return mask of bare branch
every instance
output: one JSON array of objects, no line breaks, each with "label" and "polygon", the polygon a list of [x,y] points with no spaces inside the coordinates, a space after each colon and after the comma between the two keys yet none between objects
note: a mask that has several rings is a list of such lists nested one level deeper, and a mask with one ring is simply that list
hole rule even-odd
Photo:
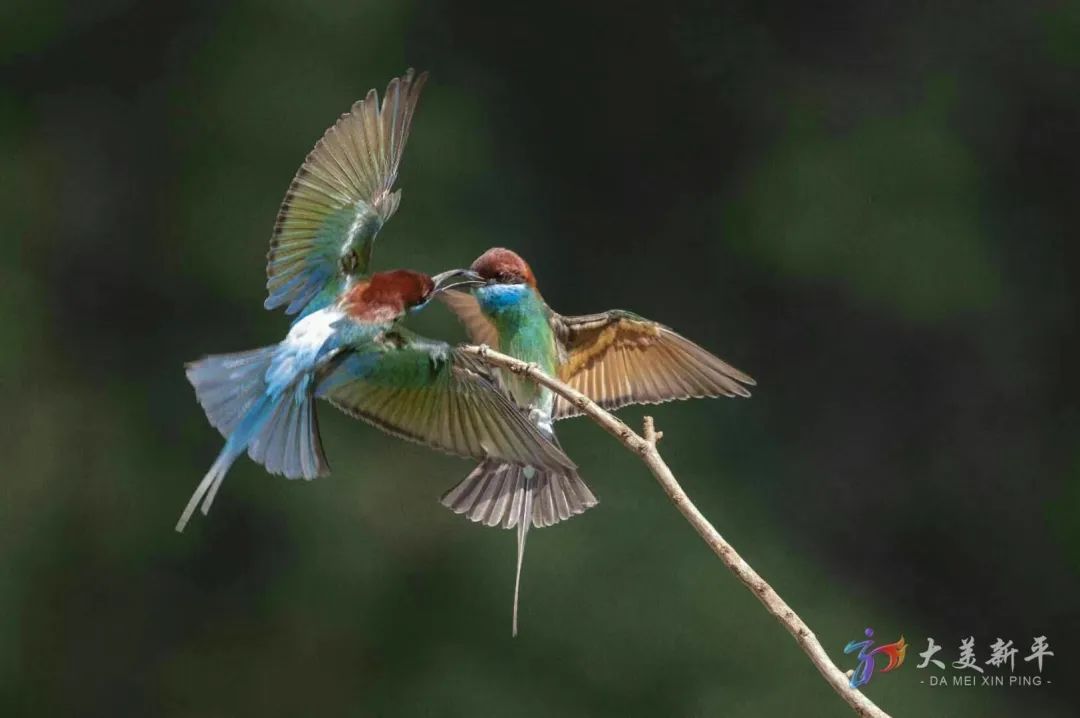
[{"label": "bare branch", "polygon": [[826,681],[849,705],[857,715],[867,718],[889,718],[889,716],[860,691],[850,687],[849,676],[834,664],[810,628],[776,592],[736,551],[719,533],[692,502],[658,452],[656,445],[663,435],[656,430],[652,417],[645,417],[643,435],[639,435],[619,419],[573,388],[547,375],[536,365],[526,363],[481,345],[463,348],[489,364],[523,376],[565,398],[631,451],[640,456],[670,499],[709,547],[764,606],[789,632]]}]

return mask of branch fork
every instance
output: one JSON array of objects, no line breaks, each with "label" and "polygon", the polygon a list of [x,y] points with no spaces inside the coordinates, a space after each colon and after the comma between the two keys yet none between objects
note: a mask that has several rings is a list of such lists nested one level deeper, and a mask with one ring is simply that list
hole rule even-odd
[{"label": "branch fork", "polygon": [[642,435],[637,434],[628,425],[570,386],[549,376],[537,365],[524,362],[496,351],[485,345],[463,347],[465,351],[473,354],[490,366],[507,370],[525,377],[563,397],[634,453],[639,455],[678,510],[725,565],[758,599],[769,613],[785,627],[824,679],[858,716],[865,718],[890,718],[887,714],[860,691],[849,686],[851,671],[845,672],[837,667],[808,626],[775,591],[740,555],[721,535],[696,507],[678,482],[656,447],[664,433],[656,430],[653,418],[649,415],[644,418]]}]

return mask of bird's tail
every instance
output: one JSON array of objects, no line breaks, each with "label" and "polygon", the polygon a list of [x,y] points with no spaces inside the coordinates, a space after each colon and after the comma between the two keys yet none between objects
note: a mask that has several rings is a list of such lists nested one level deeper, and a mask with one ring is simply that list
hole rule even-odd
[{"label": "bird's tail", "polygon": [[513,613],[513,635],[517,636],[517,623],[521,572],[526,539],[530,526],[541,528],[552,525],[581,513],[597,504],[597,500],[575,470],[561,473],[489,459],[483,462],[441,498],[441,503],[456,513],[464,515],[472,521],[494,527],[517,528],[517,553]]},{"label": "bird's tail", "polygon": [[301,375],[283,391],[271,395],[265,378],[277,346],[272,346],[241,353],[212,356],[187,364],[187,375],[211,424],[226,437],[226,444],[194,492],[176,527],[176,531],[182,531],[194,510],[201,501],[203,514],[207,513],[229,468],[245,450],[253,460],[263,465],[270,472],[292,478],[312,479],[327,474],[329,469],[322,449],[309,375]]},{"label": "bird's tail", "polygon": [[238,425],[267,393],[266,377],[278,345],[273,345],[240,353],[209,356],[186,364],[186,375],[195,390],[197,399],[204,410],[210,423],[227,439],[234,433]]}]

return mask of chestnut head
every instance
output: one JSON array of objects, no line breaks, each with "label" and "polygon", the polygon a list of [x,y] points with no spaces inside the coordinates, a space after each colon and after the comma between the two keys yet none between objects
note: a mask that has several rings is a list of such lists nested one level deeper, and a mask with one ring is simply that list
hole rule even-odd
[{"label": "chestnut head", "polygon": [[452,287],[482,283],[480,277],[470,270],[455,269],[432,276],[410,270],[396,270],[376,273],[350,288],[341,301],[342,308],[353,317],[365,321],[391,321],[410,311],[422,308],[439,292]]},{"label": "chestnut head", "polygon": [[519,255],[508,249],[496,247],[488,250],[475,260],[471,266],[472,271],[489,284],[526,284],[535,288],[536,280],[530,267]]}]

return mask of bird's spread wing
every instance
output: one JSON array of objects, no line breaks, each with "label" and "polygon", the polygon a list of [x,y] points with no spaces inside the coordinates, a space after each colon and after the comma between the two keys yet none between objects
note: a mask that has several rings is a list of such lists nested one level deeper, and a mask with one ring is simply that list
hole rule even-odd
[{"label": "bird's spread wing", "polygon": [[573,462],[556,446],[542,435],[526,417],[497,387],[484,366],[477,358],[443,344],[414,342],[400,348],[380,349],[347,356],[319,385],[318,394],[346,413],[365,420],[391,434],[461,456],[482,459],[493,457],[512,462],[566,470],[574,467]]},{"label": "bird's spread wing", "polygon": [[374,89],[325,132],[296,174],[279,211],[268,253],[266,309],[284,306],[290,315],[303,309],[317,296],[334,297],[348,277],[367,274],[375,234],[397,209],[401,190],[392,191],[418,98],[426,79],[426,72],[416,77],[411,69],[402,77],[390,80],[381,104]]},{"label": "bird's spread wing", "polygon": [[[652,404],[681,399],[723,396],[750,396],[744,385],[755,385],[753,379],[665,326],[624,311],[615,310],[603,313],[576,317],[551,316],[554,328],[566,352],[560,366],[560,379],[609,410],[632,404]],[[555,419],[579,415],[578,409],[562,398],[557,396],[554,411]]]},{"label": "bird's spread wing", "polygon": [[498,350],[498,333],[494,324],[483,314],[478,302],[472,294],[456,290],[448,290],[439,293],[438,298],[454,313],[464,326],[471,342],[475,344],[485,344],[494,349]]}]

